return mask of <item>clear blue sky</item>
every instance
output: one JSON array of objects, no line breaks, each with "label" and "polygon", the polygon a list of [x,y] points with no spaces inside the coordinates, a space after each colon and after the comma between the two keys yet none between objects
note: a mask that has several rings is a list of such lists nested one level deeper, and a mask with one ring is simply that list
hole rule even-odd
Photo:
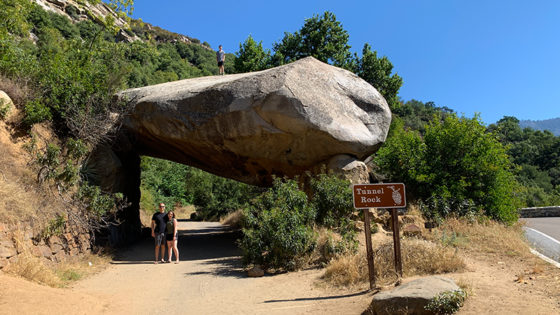
[{"label": "clear blue sky", "polygon": [[212,1],[136,0],[133,17],[169,30],[208,42],[215,50],[220,43],[227,52],[236,53],[241,42],[251,35],[266,48],[272,48],[272,44],[281,40],[284,33],[298,31],[306,19],[326,11],[332,11],[348,32],[352,51],[360,53],[366,41],[381,55],[387,56],[404,82],[398,95],[404,100],[416,99],[424,102],[433,101],[439,106],[446,106],[470,118],[478,111],[486,124],[492,123],[507,115],[522,119],[540,120],[560,117],[560,0],[525,1],[517,0],[374,0],[354,1],[311,0],[259,1],[248,0],[228,1],[216,0]]}]

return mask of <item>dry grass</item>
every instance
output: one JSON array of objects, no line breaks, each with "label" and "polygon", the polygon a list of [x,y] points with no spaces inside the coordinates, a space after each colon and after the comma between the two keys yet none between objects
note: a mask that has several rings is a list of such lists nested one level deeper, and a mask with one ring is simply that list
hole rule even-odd
[{"label": "dry grass", "polygon": [[[465,267],[464,261],[456,254],[455,250],[423,240],[415,239],[403,239],[401,243],[401,252],[403,263],[403,276],[407,277],[419,275],[434,274],[462,271]],[[331,285],[348,287],[363,284],[368,282],[368,273],[366,255],[365,250],[361,249],[358,254],[341,256],[334,259],[329,263],[323,278]],[[387,242],[374,249],[374,259],[376,282],[381,285],[388,284],[398,280],[394,267],[393,246],[392,242]]]},{"label": "dry grass", "polygon": [[[424,234],[426,240],[414,239],[403,239],[401,243],[403,262],[403,276],[407,277],[419,275],[437,274],[461,271],[465,269],[465,264],[461,257],[461,253],[472,253],[484,256],[492,255],[516,258],[534,258],[530,252],[529,247],[523,235],[522,224],[516,224],[509,226],[493,221],[469,222],[464,219],[448,219],[438,228]],[[353,286],[368,283],[368,273],[365,249],[361,248],[359,254],[342,256],[333,259],[329,264],[323,278],[330,284],[337,286]],[[393,249],[392,241],[384,240],[373,244],[382,244],[374,249],[375,255],[374,262],[377,282],[382,285],[390,283],[397,280],[394,270]],[[462,287],[469,291],[473,284],[463,283]],[[542,268],[537,265],[533,269],[533,273],[540,273]]]},{"label": "dry grass", "polygon": [[175,215],[177,219],[190,219],[191,214],[195,212],[196,212],[195,206],[193,205],[188,205],[184,206],[180,205],[176,205],[174,208]]},{"label": "dry grass", "polygon": [[26,279],[35,282],[53,287],[62,287],[62,282],[52,269],[46,266],[45,262],[41,259],[30,254],[24,254],[18,256],[17,260],[4,268],[3,271],[9,274],[15,275]]},{"label": "dry grass", "polygon": [[17,260],[11,263],[2,270],[6,273],[21,277],[37,283],[53,287],[65,287],[74,282],[81,279],[104,270],[108,265],[110,257],[106,255],[89,254],[77,257],[72,257],[65,261],[60,263],[53,263],[42,258],[36,257],[28,253],[25,253],[18,256]]},{"label": "dry grass", "polygon": [[427,238],[435,242],[438,242],[464,250],[486,254],[490,254],[505,255],[513,257],[532,257],[528,243],[525,240],[521,223],[517,223],[511,226],[508,226],[494,221],[474,222],[469,222],[464,219],[448,219],[441,227],[426,235]]},{"label": "dry grass", "polygon": [[26,82],[20,81],[15,81],[2,76],[0,76],[0,90],[4,91],[12,100],[16,106],[21,107],[30,99],[33,97],[33,90],[28,86]]},{"label": "dry grass", "polygon": [[232,228],[235,229],[241,229],[241,225],[243,220],[243,211],[240,209],[237,210],[229,213],[225,216],[220,219],[220,223],[223,225],[227,225]]}]

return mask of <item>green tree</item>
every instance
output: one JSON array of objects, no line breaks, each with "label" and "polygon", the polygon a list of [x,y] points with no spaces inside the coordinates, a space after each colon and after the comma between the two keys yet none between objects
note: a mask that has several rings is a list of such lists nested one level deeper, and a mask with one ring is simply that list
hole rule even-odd
[{"label": "green tree", "polygon": [[269,67],[271,60],[271,56],[268,50],[265,51],[262,46],[262,41],[257,43],[250,34],[249,37],[240,45],[239,50],[235,53],[236,57],[234,63],[234,67],[235,71],[239,73],[256,71],[263,70]]},{"label": "green tree", "polygon": [[336,66],[343,67],[348,64],[351,55],[349,49],[348,41],[349,35],[333,13],[327,11],[320,15],[314,15],[312,18],[306,19],[302,28],[294,33],[290,33],[286,32],[281,42],[274,44],[274,51],[278,55],[276,59],[281,64],[292,62],[305,57],[312,56],[326,63],[332,64]]},{"label": "green tree", "polygon": [[372,51],[370,45],[366,43],[363,48],[361,58],[356,58],[356,66],[355,73],[376,88],[385,98],[392,109],[396,109],[398,102],[398,92],[403,82],[402,78],[396,74],[392,74],[393,66],[387,57],[384,56],[379,58],[376,51]]},{"label": "green tree", "polygon": [[472,119],[450,115],[442,121],[434,120],[428,125],[423,139],[414,131],[404,131],[396,132],[386,145],[379,150],[376,156],[376,161],[383,171],[394,180],[403,181],[407,186],[408,191],[414,193],[415,197],[425,201],[431,201],[439,215],[445,216],[451,213],[462,215],[472,212],[482,212],[495,219],[506,222],[512,222],[517,219],[516,209],[520,205],[515,193],[519,186],[512,172],[512,165],[506,153],[505,147],[498,141],[493,133],[488,133],[477,116]]}]

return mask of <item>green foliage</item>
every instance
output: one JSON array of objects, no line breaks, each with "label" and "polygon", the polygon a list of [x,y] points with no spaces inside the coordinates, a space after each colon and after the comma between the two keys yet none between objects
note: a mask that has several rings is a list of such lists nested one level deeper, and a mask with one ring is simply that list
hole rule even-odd
[{"label": "green foliage", "polygon": [[271,56],[269,50],[265,51],[262,46],[262,41],[258,43],[254,41],[254,40],[251,35],[240,45],[239,49],[236,53],[236,57],[234,63],[235,71],[240,73],[247,72],[257,71],[266,69],[270,67],[269,65],[271,61]]},{"label": "green foliage", "polygon": [[317,235],[312,232],[316,224],[332,229],[342,236],[341,240],[335,241],[330,230],[326,231],[328,238],[319,250],[325,259],[344,252],[355,252],[358,246],[354,224],[351,218],[353,212],[352,195],[348,181],[340,179],[332,174],[323,174],[311,179],[312,200],[308,200],[307,195],[299,188],[296,180],[282,179],[275,179],[272,188],[263,193],[252,201],[249,207],[244,209],[243,237],[239,244],[242,250],[245,263],[261,264],[268,268],[278,268],[292,270],[300,267],[307,254],[315,248]]},{"label": "green foliage", "polygon": [[511,171],[511,164],[505,150],[492,133],[488,133],[477,117],[470,119],[451,115],[440,121],[432,121],[428,126],[423,140],[416,132],[400,130],[377,152],[376,161],[383,171],[393,180],[405,182],[408,192],[421,200],[434,202],[434,212],[443,217],[453,213],[460,215],[481,211],[492,218],[506,222],[512,222],[517,219],[516,210],[519,205],[515,192],[518,186]]},{"label": "green foliage", "polygon": [[249,200],[259,192],[259,188],[248,185],[232,180],[219,177],[195,168],[164,160],[147,157],[142,157],[141,168],[142,191],[146,196],[143,209],[150,210],[155,202],[164,202],[172,207],[176,204],[194,204],[197,209],[198,218],[206,220],[216,220],[225,215],[238,209],[245,207]]},{"label": "green foliage", "polygon": [[425,310],[433,312],[435,314],[444,314],[444,315],[456,313],[463,305],[467,297],[466,291],[460,289],[453,291],[446,291],[439,294],[435,297],[425,306]]},{"label": "green foliage", "polygon": [[537,131],[529,128],[521,129],[519,125],[519,120],[514,117],[506,116],[496,123],[489,126],[489,130],[495,132],[499,140],[508,148],[508,152],[513,163],[518,165],[516,175],[517,179],[524,186],[519,194],[527,206],[548,206],[557,204],[560,199],[560,138],[547,131]]},{"label": "green foliage", "polygon": [[255,200],[251,206],[244,211],[245,217],[243,236],[239,243],[242,250],[245,263],[261,264],[267,268],[277,268],[291,270],[298,268],[301,264],[299,258],[313,250],[315,243],[315,235],[309,225],[313,222],[314,214],[312,208],[307,205],[307,199],[306,194],[299,190],[296,181],[275,179],[273,187]]},{"label": "green foliage", "polygon": [[4,36],[11,34],[19,36],[26,36],[31,26],[26,22],[26,17],[32,8],[32,2],[27,0],[0,0],[0,39]]},{"label": "green foliage", "polygon": [[30,101],[25,105],[24,110],[25,116],[23,120],[23,123],[28,126],[38,123],[46,121],[52,119],[52,115],[50,109],[39,99],[35,99]]},{"label": "green foliage", "polygon": [[404,103],[399,103],[391,109],[394,115],[398,116],[402,121],[405,129],[418,131],[423,135],[429,122],[433,120],[442,120],[454,113],[452,110],[445,106],[441,107],[436,106],[434,102],[428,102],[424,103],[413,99]]},{"label": "green foliage", "polygon": [[0,100],[0,118],[1,120],[5,119],[11,108],[11,104],[8,103],[3,101],[4,100]]},{"label": "green foliage", "polygon": [[60,235],[64,232],[64,227],[66,223],[67,222],[65,217],[59,214],[57,214],[55,218],[50,220],[46,227],[41,231],[41,239],[46,240],[50,238],[51,236]]},{"label": "green foliage", "polygon": [[151,211],[155,203],[162,202],[169,205],[171,210],[175,204],[188,204],[192,203],[192,197],[187,194],[187,186],[185,180],[187,176],[188,168],[187,166],[164,160],[147,157],[142,157],[141,164],[141,187],[143,192],[148,192],[151,197],[147,198],[156,202],[149,203],[145,209]]},{"label": "green foliage", "polygon": [[349,181],[341,179],[333,174],[325,174],[323,173],[311,179],[311,188],[313,192],[313,196],[311,200],[311,206],[314,210],[316,214],[316,222],[326,227],[333,227],[338,228],[343,226],[350,220],[354,210],[352,192]]},{"label": "green foliage", "polygon": [[246,207],[250,199],[254,197],[261,189],[243,183],[213,175],[195,168],[189,168],[185,183],[187,187],[187,192],[190,196],[193,204],[196,206],[198,218],[206,220],[217,220],[221,217],[229,213]]},{"label": "green foliage", "polygon": [[79,30],[67,17],[53,12],[49,12],[48,14],[50,17],[51,25],[60,32],[61,35],[68,39],[75,38],[79,37]]},{"label": "green foliage", "polygon": [[89,220],[96,221],[102,221],[104,218],[113,214],[117,211],[117,205],[123,201],[123,195],[118,193],[116,194],[111,194],[103,193],[99,187],[83,183],[79,188],[77,196],[83,203],[86,209],[86,211]]},{"label": "green foliage", "polygon": [[387,57],[377,58],[377,51],[371,51],[371,46],[366,43],[363,48],[361,58],[356,58],[356,66],[355,73],[376,88],[385,98],[392,109],[396,108],[398,101],[398,92],[403,82],[402,78],[396,74],[391,75],[393,66]]},{"label": "green foliage", "polygon": [[304,24],[300,30],[293,33],[285,33],[281,43],[274,43],[274,49],[280,60],[280,64],[288,63],[305,57],[312,56],[324,62],[343,67],[349,62],[350,54],[348,42],[349,35],[333,13],[327,11],[320,15],[314,15],[312,18],[306,19]]}]

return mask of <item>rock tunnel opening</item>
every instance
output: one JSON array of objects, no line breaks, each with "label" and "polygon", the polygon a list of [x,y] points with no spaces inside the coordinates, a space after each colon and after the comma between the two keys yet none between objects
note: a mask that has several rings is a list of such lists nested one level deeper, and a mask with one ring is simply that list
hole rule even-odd
[{"label": "rock tunnel opening", "polygon": [[391,120],[390,109],[382,95],[370,84],[349,72],[308,57],[286,65],[258,72],[189,79],[122,91],[115,98],[130,104],[130,111],[119,119],[121,127],[112,143],[99,145],[92,154],[86,166],[88,178],[106,192],[122,192],[131,204],[119,214],[123,224],[112,230],[110,238],[113,244],[126,244],[138,238],[141,232],[139,214],[141,175],[141,156],[149,156],[188,165],[222,177],[253,185],[266,186],[271,184],[273,175],[292,177],[325,165],[330,169],[346,172],[353,182],[368,182],[367,168],[362,161],[373,154],[386,139]]}]

